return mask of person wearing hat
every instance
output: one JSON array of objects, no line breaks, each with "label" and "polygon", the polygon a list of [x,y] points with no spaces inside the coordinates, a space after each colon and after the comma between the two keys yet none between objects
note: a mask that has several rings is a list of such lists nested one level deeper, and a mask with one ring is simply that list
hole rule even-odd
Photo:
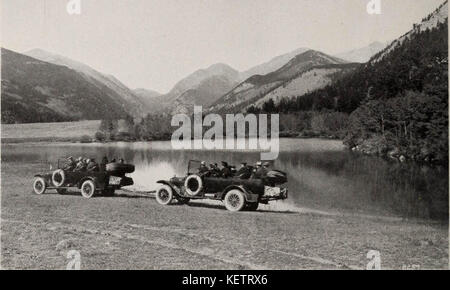
[{"label": "person wearing hat", "polygon": [[85,171],[86,169],[86,165],[87,165],[83,158],[81,157],[80,156],[77,160],[77,165],[75,169],[73,170],[78,172],[82,171]]},{"label": "person wearing hat", "polygon": [[100,167],[99,167],[101,171],[106,171],[106,166],[109,162],[108,157],[105,155],[102,160],[100,164]]},{"label": "person wearing hat", "polygon": [[264,179],[266,176],[268,171],[267,168],[267,167],[261,165],[263,165],[261,161],[259,161],[256,163],[256,167],[253,174],[251,178],[256,179]]},{"label": "person wearing hat", "polygon": [[221,172],[217,165],[218,164],[210,164],[209,168],[210,174],[213,177],[219,177],[221,176]]},{"label": "person wearing hat", "polygon": [[237,172],[236,171],[236,176],[240,178],[241,179],[249,179],[252,173],[252,169],[248,166],[246,162],[242,162],[241,165],[241,166]]},{"label": "person wearing hat", "polygon": [[99,171],[99,166],[95,160],[96,159],[87,159],[90,161],[88,162],[86,167],[87,171]]},{"label": "person wearing hat", "polygon": [[77,164],[76,163],[73,157],[71,155],[69,158],[68,156],[66,163],[63,168],[63,170],[70,171],[74,170],[75,169]]},{"label": "person wearing hat", "polygon": [[230,168],[229,167],[227,162],[223,161],[220,163],[222,164],[221,175],[223,178],[228,178],[232,177],[232,173]]},{"label": "person wearing hat", "polygon": [[201,163],[198,171],[201,176],[208,175],[206,174],[210,173],[210,171],[207,166],[205,161],[201,161]]}]

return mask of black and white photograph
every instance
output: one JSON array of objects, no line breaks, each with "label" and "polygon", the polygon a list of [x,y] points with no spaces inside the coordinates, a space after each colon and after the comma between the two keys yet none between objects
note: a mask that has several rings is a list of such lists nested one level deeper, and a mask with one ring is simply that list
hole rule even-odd
[{"label": "black and white photograph", "polygon": [[[275,285],[271,270],[449,270],[449,134],[448,0],[13,0],[0,0],[1,38],[1,109],[0,270],[160,270],[184,270],[170,280],[176,286],[198,286]],[[248,274],[223,276],[222,270]]]}]

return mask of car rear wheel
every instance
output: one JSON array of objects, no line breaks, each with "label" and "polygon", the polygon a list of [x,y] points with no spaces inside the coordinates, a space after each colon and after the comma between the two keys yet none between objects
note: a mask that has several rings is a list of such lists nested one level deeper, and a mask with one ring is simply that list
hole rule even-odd
[{"label": "car rear wheel", "polygon": [[84,198],[90,198],[94,195],[96,188],[95,183],[91,180],[88,180],[84,181],[81,187],[81,193]]},{"label": "car rear wheel", "polygon": [[44,179],[40,177],[37,177],[34,181],[33,186],[33,190],[35,194],[40,195],[46,192],[46,187],[47,187]]},{"label": "car rear wheel", "polygon": [[162,185],[157,189],[156,194],[156,199],[159,204],[164,205],[168,205],[173,199],[173,191],[171,187],[167,185]]},{"label": "car rear wheel", "polygon": [[235,189],[228,191],[226,195],[225,194],[224,202],[226,209],[233,212],[241,211],[244,207],[246,203],[245,201],[245,197],[242,191]]}]

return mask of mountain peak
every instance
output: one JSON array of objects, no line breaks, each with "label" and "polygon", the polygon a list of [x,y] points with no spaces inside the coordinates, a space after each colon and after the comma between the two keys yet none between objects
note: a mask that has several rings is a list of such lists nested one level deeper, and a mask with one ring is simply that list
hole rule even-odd
[{"label": "mountain peak", "polygon": [[309,50],[308,48],[302,48],[298,48],[292,51],[282,55],[277,56],[266,62],[262,64],[253,67],[248,70],[241,73],[240,78],[242,81],[254,75],[264,75],[277,70],[281,68],[293,58],[298,55]]}]

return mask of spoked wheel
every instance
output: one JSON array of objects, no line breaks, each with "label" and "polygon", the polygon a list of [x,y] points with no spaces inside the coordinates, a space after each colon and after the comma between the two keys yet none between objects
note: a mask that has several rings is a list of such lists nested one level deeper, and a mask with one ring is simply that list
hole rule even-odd
[{"label": "spoked wheel", "polygon": [[159,204],[164,205],[168,205],[173,199],[173,192],[172,188],[167,185],[162,185],[157,189],[156,194],[156,199]]},{"label": "spoked wheel", "polygon": [[230,211],[235,212],[240,211],[244,208],[245,204],[245,198],[243,192],[239,190],[235,189],[234,190],[230,190],[225,196],[224,201],[225,207]]},{"label": "spoked wheel", "polygon": [[44,179],[40,177],[37,177],[34,181],[33,186],[33,190],[35,194],[40,195],[46,192],[46,187],[47,187]]},{"label": "spoked wheel", "polygon": [[90,198],[94,195],[96,188],[95,183],[91,180],[86,180],[88,181],[84,181],[81,187],[81,193],[84,198]]}]

